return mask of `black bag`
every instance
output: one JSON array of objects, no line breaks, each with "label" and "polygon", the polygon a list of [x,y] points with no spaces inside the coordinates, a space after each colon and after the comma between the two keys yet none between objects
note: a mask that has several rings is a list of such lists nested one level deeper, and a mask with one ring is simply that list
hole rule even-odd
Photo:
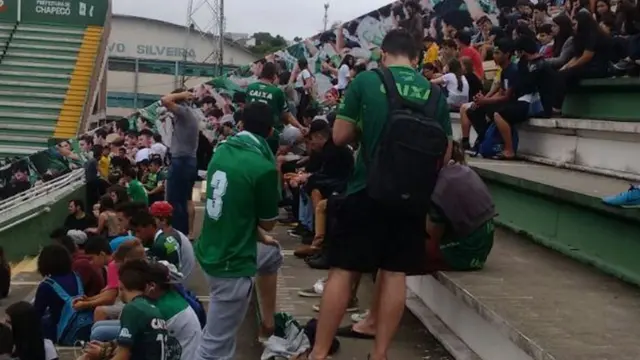
[{"label": "black bag", "polygon": [[384,85],[389,103],[389,114],[376,150],[372,155],[368,167],[367,191],[370,197],[375,200],[388,205],[401,207],[411,212],[426,213],[447,149],[448,139],[442,127],[435,119],[442,94],[438,86],[432,86],[430,95],[424,104],[417,104],[402,98],[398,91],[391,71],[386,68],[376,70]]}]

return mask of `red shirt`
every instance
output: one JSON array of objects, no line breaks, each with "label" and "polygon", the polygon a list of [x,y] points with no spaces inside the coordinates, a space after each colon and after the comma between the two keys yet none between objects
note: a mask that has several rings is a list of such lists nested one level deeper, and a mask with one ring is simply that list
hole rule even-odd
[{"label": "red shirt", "polygon": [[484,74],[483,63],[482,58],[479,52],[475,48],[468,46],[461,48],[460,53],[460,58],[466,57],[470,58],[473,65],[474,72],[478,77],[480,79],[484,79]]},{"label": "red shirt", "polygon": [[72,265],[73,271],[77,273],[84,286],[84,291],[86,296],[95,296],[100,292],[105,285],[105,282],[100,270],[92,265],[88,257],[80,252],[77,252],[71,256],[73,260]]}]

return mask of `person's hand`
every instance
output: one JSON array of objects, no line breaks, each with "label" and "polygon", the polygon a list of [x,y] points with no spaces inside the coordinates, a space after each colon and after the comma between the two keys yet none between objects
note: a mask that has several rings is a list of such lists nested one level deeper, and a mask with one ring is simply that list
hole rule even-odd
[{"label": "person's hand", "polygon": [[294,188],[296,188],[300,185],[299,184],[297,180],[297,178],[295,178],[289,181],[289,185]]},{"label": "person's hand", "polygon": [[97,233],[97,228],[93,227],[92,228],[88,228],[84,230],[87,233],[93,233],[93,234]]},{"label": "person's hand", "polygon": [[302,174],[298,175],[297,180],[300,183],[306,183],[310,175],[309,173],[304,173],[306,174]]},{"label": "person's hand", "polygon": [[280,245],[278,241],[273,237],[269,235],[265,234],[264,235],[260,237],[260,242],[268,246],[272,246],[279,247]]},{"label": "person's hand", "polygon": [[83,351],[85,355],[92,359],[100,359],[103,345],[101,342],[96,341],[92,341],[88,343],[84,347]]},{"label": "person's hand", "polygon": [[299,129],[304,137],[305,136],[309,133],[309,128],[306,127],[302,127]]},{"label": "person's hand", "polygon": [[87,302],[85,300],[81,299],[78,299],[73,301],[72,305],[75,311],[76,310],[81,310],[85,309],[89,307]]}]

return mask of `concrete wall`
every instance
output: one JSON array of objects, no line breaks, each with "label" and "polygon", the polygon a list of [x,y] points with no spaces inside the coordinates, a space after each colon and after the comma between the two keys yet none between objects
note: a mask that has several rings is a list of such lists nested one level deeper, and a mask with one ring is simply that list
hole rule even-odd
[{"label": "concrete wall", "polygon": [[[112,22],[112,28],[108,48],[110,56],[179,61],[183,60],[183,49],[187,49],[187,61],[194,62],[203,62],[214,63],[218,59],[213,59],[209,56],[217,46],[217,40],[210,36],[203,36],[198,33],[194,33],[186,40],[186,31],[183,26],[147,19],[118,15],[113,15]],[[228,65],[245,65],[255,61],[256,57],[242,47],[228,44],[224,49],[224,63]]]}]

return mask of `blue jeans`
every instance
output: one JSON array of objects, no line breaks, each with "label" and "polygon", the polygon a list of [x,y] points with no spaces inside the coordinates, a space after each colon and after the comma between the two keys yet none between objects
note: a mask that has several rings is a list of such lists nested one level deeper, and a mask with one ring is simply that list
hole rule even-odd
[{"label": "blue jeans", "polygon": [[305,189],[300,189],[299,196],[299,213],[298,217],[300,222],[306,229],[311,230],[313,229],[313,224],[314,212],[313,205],[311,200],[304,190]]},{"label": "blue jeans", "polygon": [[93,341],[107,342],[113,340],[115,340],[118,336],[121,328],[119,320],[105,320],[96,322],[92,327],[90,336],[90,340]]},{"label": "blue jeans", "polygon": [[167,200],[173,207],[172,226],[185,234],[189,234],[189,223],[187,205],[188,201],[191,199],[194,185],[197,178],[197,161],[196,157],[172,157],[171,164],[169,169],[166,189],[167,195]]}]

